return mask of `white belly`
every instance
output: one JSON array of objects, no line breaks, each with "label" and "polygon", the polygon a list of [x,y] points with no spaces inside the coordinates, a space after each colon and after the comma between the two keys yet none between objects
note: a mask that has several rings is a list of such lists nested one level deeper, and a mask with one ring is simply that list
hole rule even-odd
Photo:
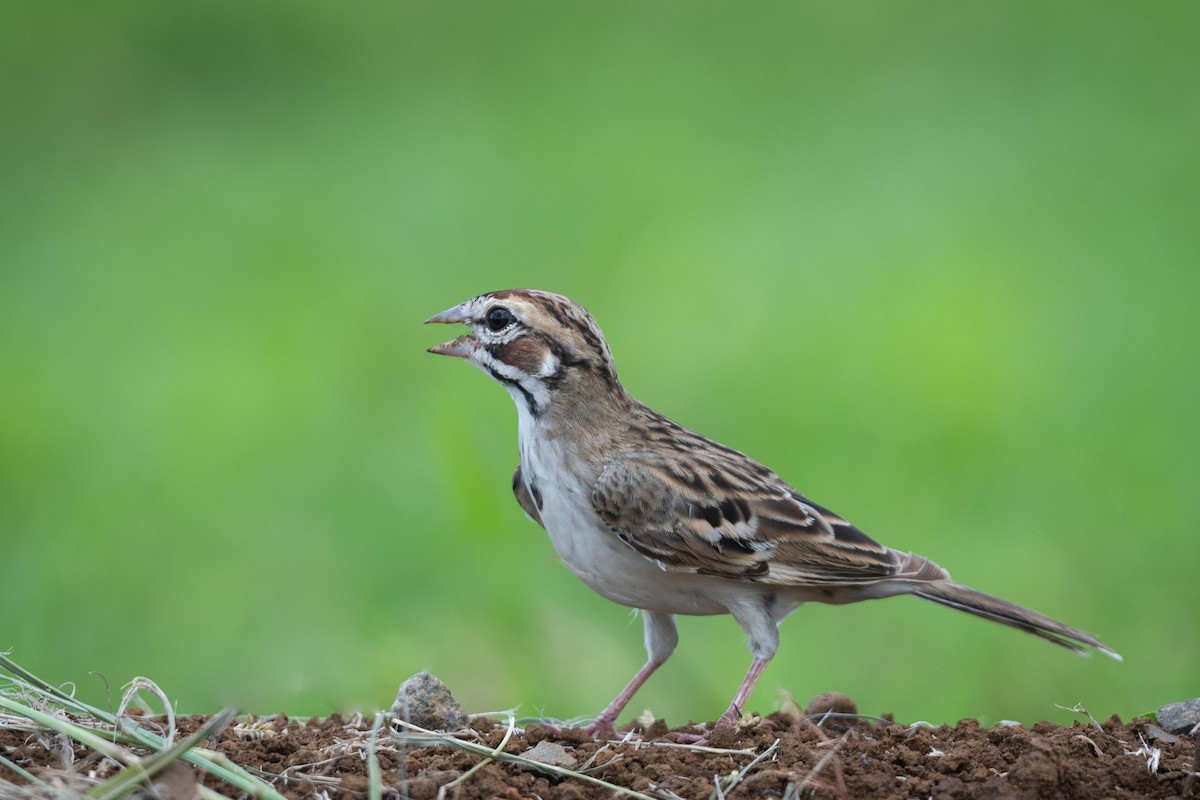
[{"label": "white belly", "polygon": [[709,615],[729,613],[730,606],[745,600],[747,584],[703,575],[664,570],[626,544],[606,526],[593,509],[590,496],[594,476],[580,475],[568,462],[557,442],[541,436],[537,421],[524,412],[523,404],[518,402],[522,475],[528,487],[537,486],[542,502],[539,513],[552,545],[563,562],[587,585],[607,599],[631,607],[674,614]]},{"label": "white belly", "polygon": [[676,614],[707,615],[727,613],[729,608],[718,597],[723,593],[714,584],[725,583],[712,577],[665,571],[621,541],[603,522],[593,509],[590,496],[591,486],[564,466],[557,452],[544,444],[536,449],[522,447],[522,471],[527,484],[537,486],[543,501],[540,516],[551,543],[561,560],[588,586],[609,600],[631,607]]},{"label": "white belly", "polygon": [[552,545],[563,562],[593,590],[612,601],[632,607],[675,614],[704,615],[727,613],[727,607],[712,596],[712,578],[665,571],[624,543],[601,522],[589,505],[583,509],[574,504],[551,503],[547,496],[542,517]]}]

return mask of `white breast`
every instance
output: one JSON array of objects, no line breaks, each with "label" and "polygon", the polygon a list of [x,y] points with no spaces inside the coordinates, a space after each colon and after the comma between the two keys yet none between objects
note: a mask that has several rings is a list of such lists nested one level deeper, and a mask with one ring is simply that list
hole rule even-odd
[{"label": "white breast", "polygon": [[542,501],[540,516],[552,544],[562,561],[593,590],[612,601],[632,607],[677,614],[704,615],[727,613],[728,607],[722,600],[724,582],[705,576],[665,571],[621,541],[599,518],[591,503],[591,483],[572,467],[560,442],[545,436],[538,419],[527,413],[518,401],[520,454],[523,479],[528,487],[536,486]]}]

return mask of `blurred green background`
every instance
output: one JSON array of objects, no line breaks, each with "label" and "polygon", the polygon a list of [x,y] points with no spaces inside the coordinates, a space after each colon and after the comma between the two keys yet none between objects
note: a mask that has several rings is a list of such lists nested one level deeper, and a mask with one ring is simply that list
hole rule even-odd
[{"label": "blurred green background", "polygon": [[[588,306],[606,331],[627,388],[671,417],[756,457],[887,544],[931,556],[961,580],[1096,632],[1127,660],[1080,659],[1023,634],[908,598],[836,608],[808,605],[783,624],[783,645],[750,705],[761,711],[832,689],[903,720],[1071,720],[1055,703],[1127,717],[1200,692],[1200,539],[1200,157],[1200,13],[1194,3],[387,2],[344,4],[277,2],[7,4],[0,13],[0,610],[0,642],[22,664],[93,699],[139,674],[155,678],[184,711],[211,711],[230,701],[249,711],[301,714],[384,707],[409,673],[432,670],[475,712],[510,707],[563,717],[597,713],[643,662],[640,622],[578,583],[510,497],[517,417],[507,394],[467,365],[423,353],[451,332],[421,326],[425,317],[486,290],[528,285],[566,293]],[[727,704],[750,658],[730,618],[683,619],[678,653],[633,701],[674,723],[715,717]]]}]

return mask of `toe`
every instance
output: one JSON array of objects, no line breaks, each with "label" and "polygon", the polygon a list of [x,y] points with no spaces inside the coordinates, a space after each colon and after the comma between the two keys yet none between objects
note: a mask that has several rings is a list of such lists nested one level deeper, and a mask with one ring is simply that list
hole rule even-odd
[{"label": "toe", "polygon": [[583,729],[586,733],[594,739],[601,739],[616,738],[616,732],[611,722],[598,720]]},{"label": "toe", "polygon": [[732,728],[737,726],[741,718],[740,714],[735,709],[730,708],[714,723],[714,727],[719,728]]}]

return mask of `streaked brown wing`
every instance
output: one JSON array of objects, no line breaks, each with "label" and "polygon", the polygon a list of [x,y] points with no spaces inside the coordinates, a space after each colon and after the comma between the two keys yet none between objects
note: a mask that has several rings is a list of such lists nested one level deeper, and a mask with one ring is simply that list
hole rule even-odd
[{"label": "streaked brown wing", "polygon": [[540,517],[540,512],[535,500],[530,494],[523,479],[521,467],[518,465],[513,474],[512,487],[515,498],[527,515],[541,527],[545,527]]},{"label": "streaked brown wing", "polygon": [[942,570],[921,557],[900,553],[878,544],[841,517],[807,500],[775,475],[733,483],[712,472],[722,465],[679,464],[677,453],[667,457],[649,451],[624,455],[607,463],[593,489],[592,504],[599,516],[625,543],[666,570],[674,570],[789,586],[864,584],[887,579],[936,580],[946,576]]}]

